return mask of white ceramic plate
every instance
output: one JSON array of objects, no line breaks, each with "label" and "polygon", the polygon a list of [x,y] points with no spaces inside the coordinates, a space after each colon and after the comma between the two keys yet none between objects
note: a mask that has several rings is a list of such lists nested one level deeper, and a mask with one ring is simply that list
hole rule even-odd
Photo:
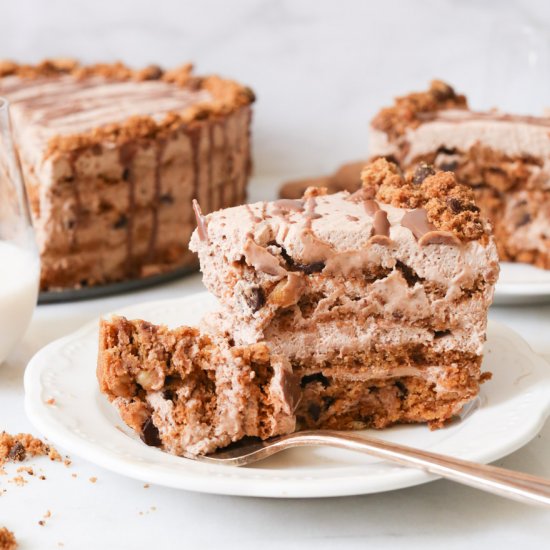
[{"label": "white ceramic plate", "polygon": [[[401,467],[359,454],[326,448],[293,449],[247,468],[206,465],[170,455],[143,444],[120,420],[116,411],[99,392],[95,376],[97,348],[97,323],[94,322],[67,336],[50,344],[37,353],[28,365],[25,375],[26,411],[31,421],[46,437],[66,450],[108,469],[146,482],[207,493],[271,497],[325,497],[380,492],[424,483],[437,478],[422,471]],[[483,463],[495,460],[521,447],[536,435],[550,412],[550,367],[545,360],[533,353],[525,342],[510,329],[494,323],[490,325],[484,368],[494,373],[494,379],[484,385],[476,409],[464,418],[441,430],[431,431],[424,425],[402,426],[375,432],[376,437]],[[205,292],[176,300],[140,304],[117,312],[132,318],[142,318],[171,326],[197,322],[202,315],[216,306],[214,298]],[[45,403],[50,397],[55,399],[55,405]]]},{"label": "white ceramic plate", "polygon": [[494,303],[497,305],[518,305],[530,303],[537,303],[543,301],[550,301],[550,270],[540,269],[530,265],[518,263],[502,262],[499,279],[495,289],[495,296]]}]

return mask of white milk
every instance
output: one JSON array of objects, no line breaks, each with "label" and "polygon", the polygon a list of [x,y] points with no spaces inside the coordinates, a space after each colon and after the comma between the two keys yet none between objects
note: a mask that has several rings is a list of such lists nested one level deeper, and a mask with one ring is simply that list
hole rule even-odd
[{"label": "white milk", "polygon": [[39,276],[39,264],[38,257],[26,250],[4,241],[0,241],[0,363],[3,362],[24,334],[31,318],[37,299]]}]

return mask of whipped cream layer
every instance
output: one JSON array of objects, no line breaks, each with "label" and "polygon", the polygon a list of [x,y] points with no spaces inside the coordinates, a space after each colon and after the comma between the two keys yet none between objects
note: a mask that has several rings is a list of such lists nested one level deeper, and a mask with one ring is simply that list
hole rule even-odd
[{"label": "whipped cream layer", "polygon": [[386,133],[371,126],[369,136],[369,153],[373,156],[383,156],[392,155],[401,158],[405,149],[402,165],[408,165],[417,158],[435,151],[441,147],[465,152],[475,145],[480,144],[509,157],[533,157],[547,160],[550,156],[550,119],[534,117],[507,115],[496,112],[473,112],[462,109],[447,109],[428,114],[417,127],[407,129],[404,136],[394,141],[389,140]]}]

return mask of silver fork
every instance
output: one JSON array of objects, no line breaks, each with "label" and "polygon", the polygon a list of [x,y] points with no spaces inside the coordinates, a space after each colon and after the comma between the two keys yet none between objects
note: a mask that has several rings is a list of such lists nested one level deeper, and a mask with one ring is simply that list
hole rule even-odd
[{"label": "silver fork", "polygon": [[250,439],[234,444],[230,447],[206,456],[190,457],[202,462],[232,466],[245,466],[264,459],[289,448],[309,446],[327,446],[364,453],[405,466],[413,467],[472,487],[525,503],[541,505],[550,508],[550,480],[527,474],[489,465],[480,464],[381,440],[365,436],[327,430],[309,430],[281,436],[264,441]]}]

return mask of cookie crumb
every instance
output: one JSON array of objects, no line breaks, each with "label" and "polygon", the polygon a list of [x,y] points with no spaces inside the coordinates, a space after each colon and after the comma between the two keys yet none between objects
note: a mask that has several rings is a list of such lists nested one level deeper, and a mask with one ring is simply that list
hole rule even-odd
[{"label": "cookie crumb", "polygon": [[10,480],[9,479],[9,483],[13,483],[18,486],[22,486],[26,484],[28,482],[20,475],[18,476],[16,476]]},{"label": "cookie crumb", "polygon": [[22,433],[12,435],[2,430],[0,434],[0,467],[7,462],[21,462],[30,458],[40,456],[47,456],[52,460],[57,461],[61,461],[61,456],[54,448],[30,434]]},{"label": "cookie crumb", "polygon": [[97,477],[93,476],[89,478],[89,480],[90,482],[95,484],[97,481]]},{"label": "cookie crumb", "polygon": [[150,485],[146,483],[146,484],[143,485],[143,488],[147,489],[151,486]]},{"label": "cookie crumb", "polygon": [[38,523],[41,526],[45,526],[46,522],[43,520],[39,520]]},{"label": "cookie crumb", "polygon": [[53,398],[48,398],[50,399],[46,400],[46,404],[51,405],[55,405],[56,403],[55,399]]},{"label": "cookie crumb", "polygon": [[15,550],[18,546],[16,539],[13,533],[5,527],[0,527],[0,550]]}]

